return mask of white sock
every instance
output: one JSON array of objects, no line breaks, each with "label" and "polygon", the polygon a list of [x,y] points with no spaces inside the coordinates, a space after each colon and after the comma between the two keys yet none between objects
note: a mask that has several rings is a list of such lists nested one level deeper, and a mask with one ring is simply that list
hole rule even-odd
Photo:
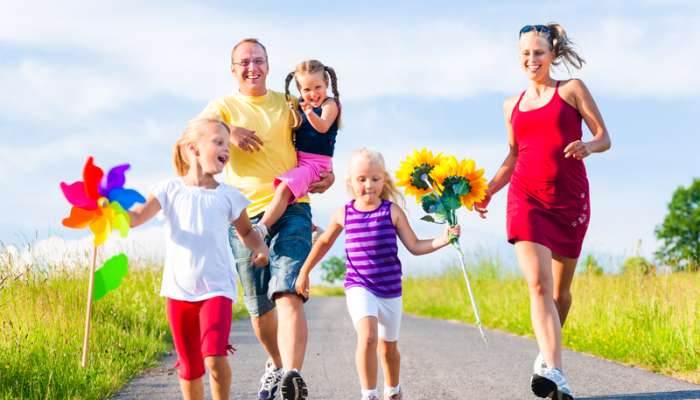
[{"label": "white sock", "polygon": [[373,395],[377,397],[379,396],[376,388],[372,389],[361,389],[361,394],[363,398],[368,398]]},{"label": "white sock", "polygon": [[390,396],[396,394],[400,392],[400,385],[396,385],[398,386],[392,387],[385,386],[384,388],[384,392],[385,396]]}]

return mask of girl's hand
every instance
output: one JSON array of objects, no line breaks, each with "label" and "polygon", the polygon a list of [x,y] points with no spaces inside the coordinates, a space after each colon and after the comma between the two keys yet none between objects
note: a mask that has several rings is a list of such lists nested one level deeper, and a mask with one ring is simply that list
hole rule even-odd
[{"label": "girl's hand", "polygon": [[486,196],[482,201],[474,204],[474,208],[479,214],[482,219],[485,219],[488,212],[487,208],[489,203],[490,203],[491,198],[491,194],[487,191]]},{"label": "girl's hand", "polygon": [[269,249],[265,244],[260,247],[255,249],[252,254],[251,259],[252,257],[252,263],[255,267],[259,268],[267,266],[269,263]]},{"label": "girl's hand", "polygon": [[313,106],[309,103],[311,102],[303,101],[300,104],[300,106],[303,112],[307,115],[314,112],[313,110]]},{"label": "girl's hand", "polygon": [[580,140],[577,140],[567,145],[565,149],[564,148],[565,158],[573,157],[578,160],[581,160],[591,154],[591,152],[588,144]]},{"label": "girl's hand", "polygon": [[461,231],[460,225],[458,224],[457,224],[453,226],[447,226],[444,231],[443,238],[446,244],[448,244],[454,239],[455,239],[459,238]]},{"label": "girl's hand", "polygon": [[296,293],[306,299],[310,298],[309,297],[309,282],[308,275],[304,273],[300,273],[296,280],[295,287]]}]

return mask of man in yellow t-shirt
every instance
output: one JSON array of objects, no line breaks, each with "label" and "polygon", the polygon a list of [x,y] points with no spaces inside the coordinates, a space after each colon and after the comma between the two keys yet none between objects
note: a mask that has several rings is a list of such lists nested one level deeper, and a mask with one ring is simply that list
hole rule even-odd
[{"label": "man in yellow t-shirt", "polygon": [[[290,205],[281,218],[270,229],[266,241],[270,248],[270,266],[256,269],[250,262],[250,251],[241,242],[232,228],[228,234],[236,262],[236,266],[244,291],[244,298],[255,333],[269,357],[257,396],[262,400],[274,399],[280,386],[284,399],[306,399],[306,385],[300,374],[307,343],[307,327],[302,298],[296,294],[294,285],[300,269],[310,250],[312,225],[308,196]],[[292,139],[292,115],[283,93],[267,90],[266,79],[269,69],[266,48],[256,39],[244,39],[234,46],[231,54],[232,72],[239,85],[238,92],[210,102],[200,116],[219,119],[231,126],[230,160],[224,171],[226,182],[237,188],[253,202],[247,209],[253,223],[258,222],[274,194],[273,180],[297,165],[296,154]],[[333,173],[322,175],[322,180],[310,186],[310,192],[323,192],[334,182]],[[277,330],[284,339],[278,342]]]}]

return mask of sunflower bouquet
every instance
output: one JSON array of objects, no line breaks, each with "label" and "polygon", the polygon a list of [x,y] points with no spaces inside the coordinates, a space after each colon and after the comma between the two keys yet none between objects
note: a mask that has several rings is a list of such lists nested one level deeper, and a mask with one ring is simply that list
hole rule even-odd
[{"label": "sunflower bouquet", "polygon": [[[421,204],[424,211],[428,214],[420,219],[430,222],[452,226],[458,224],[457,211],[463,206],[472,212],[474,204],[483,200],[486,196],[487,185],[483,169],[477,169],[474,160],[468,159],[459,160],[453,156],[445,156],[440,153],[434,155],[429,149],[416,150],[402,162],[396,174],[397,180],[397,186],[403,187],[406,194],[415,197],[417,203]],[[451,243],[459,254],[462,269],[475,316],[482,338],[486,341],[478,311],[467,273],[462,249],[459,245],[457,237],[451,237]]]}]

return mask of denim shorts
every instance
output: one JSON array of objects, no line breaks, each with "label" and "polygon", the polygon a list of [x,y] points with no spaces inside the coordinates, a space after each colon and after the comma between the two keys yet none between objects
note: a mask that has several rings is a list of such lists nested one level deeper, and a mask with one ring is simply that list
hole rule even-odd
[{"label": "denim shorts", "polygon": [[[296,293],[294,286],[300,270],[311,249],[311,211],[308,203],[293,203],[288,206],[284,214],[269,230],[269,234],[265,241],[270,250],[270,264],[265,267],[257,268],[251,264],[251,252],[239,239],[233,226],[229,230],[229,239],[244,294],[244,301],[249,312],[253,316],[261,316],[274,308],[274,296],[281,293]],[[262,213],[250,219],[252,223],[257,223],[262,217]]]}]

